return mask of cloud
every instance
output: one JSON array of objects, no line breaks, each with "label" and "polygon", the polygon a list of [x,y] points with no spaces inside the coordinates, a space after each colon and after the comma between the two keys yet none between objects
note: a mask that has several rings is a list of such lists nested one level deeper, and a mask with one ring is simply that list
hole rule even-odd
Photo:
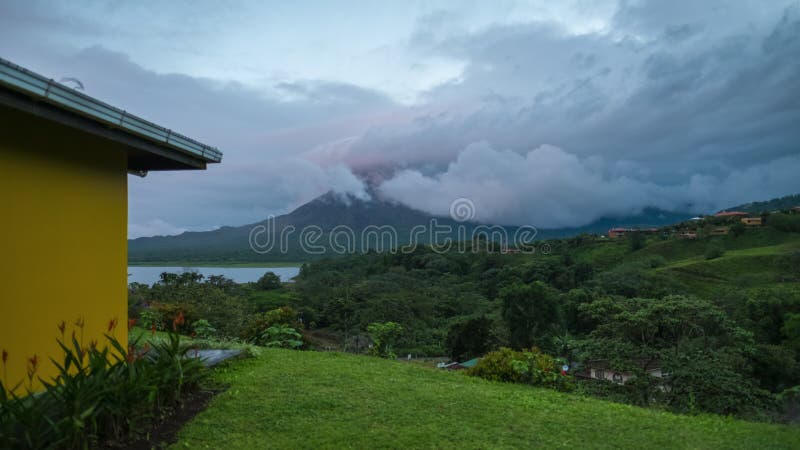
[{"label": "cloud", "polygon": [[[377,126],[336,148],[336,155],[360,170],[381,166],[400,168],[433,165],[440,167],[455,159],[462,148],[483,139],[498,147],[520,152],[549,142],[579,155],[651,162],[651,169],[665,181],[675,177],[673,162],[683,160],[688,167],[706,170],[715,166],[739,167],[796,153],[800,132],[787,124],[800,122],[800,65],[787,63],[800,51],[800,15],[797,8],[773,9],[769,19],[730,30],[730,25],[715,29],[716,22],[704,22],[708,14],[693,18],[689,7],[670,20],[678,25],[658,26],[652,36],[625,35],[627,28],[639,29],[639,23],[605,33],[571,34],[551,22],[502,26],[447,39],[435,47],[442,54],[469,60],[461,79],[439,86],[428,93],[426,107],[400,125]],[[682,19],[689,20],[679,44],[675,43]],[[743,7],[738,15],[746,19],[749,9]],[[657,173],[662,162],[667,170]]]},{"label": "cloud", "polygon": [[[500,223],[534,223],[540,226],[577,226],[601,216],[629,214],[647,206],[701,211],[798,191],[789,174],[800,172],[800,65],[793,62],[800,53],[800,6],[793,1],[694,1],[658,2],[629,0],[585,7],[582,3],[509,4],[508,14],[491,7],[445,4],[413,11],[384,10],[372,17],[351,6],[335,13],[353,18],[347,24],[319,16],[288,27],[279,17],[303,17],[305,8],[276,12],[253,3],[235,12],[208,1],[190,15],[191,26],[177,26],[181,6],[166,7],[155,21],[139,20],[148,5],[80,9],[30,2],[0,4],[0,52],[10,59],[56,79],[69,75],[83,81],[87,93],[224,150],[224,163],[205,172],[157,173],[130,181],[130,226],[194,229],[254,222],[269,214],[283,213],[329,190],[367,196],[365,182],[386,196],[432,212],[445,213],[454,197],[475,197],[484,220]],[[228,32],[207,32],[211,22]],[[400,105],[395,98],[414,100]]]},{"label": "cloud", "polygon": [[232,82],[223,82],[177,74],[159,74],[134,64],[126,55],[96,46],[40,63],[40,71],[55,78],[65,74],[78,78],[86,87],[86,93],[218,148],[224,152],[223,164],[209,166],[208,171],[152,172],[145,178],[129,177],[129,230],[132,237],[148,234],[176,234],[188,229],[197,230],[256,222],[271,214],[284,213],[330,190],[367,198],[364,183],[352,174],[348,167],[335,161],[323,167],[299,156],[300,151],[342,136],[361,132],[372,122],[362,120],[363,116],[391,107],[393,103],[380,93],[350,85],[312,80],[297,80],[290,84],[277,85],[267,92]]},{"label": "cloud", "polygon": [[797,188],[796,168],[800,166],[800,156],[792,156],[731,173],[722,178],[706,175],[695,175],[682,184],[661,185],[635,177],[636,164],[615,166],[633,175],[617,174],[608,177],[608,162],[595,158],[581,158],[554,146],[544,145],[523,154],[497,150],[484,142],[469,145],[443,173],[428,177],[415,170],[403,170],[381,185],[380,193],[410,206],[436,215],[447,216],[452,202],[459,198],[468,198],[475,206],[475,219],[481,222],[508,225],[531,225],[543,228],[575,227],[585,225],[603,217],[624,217],[641,213],[645,207],[656,207],[671,211],[709,213],[748,200],[778,196]]}]

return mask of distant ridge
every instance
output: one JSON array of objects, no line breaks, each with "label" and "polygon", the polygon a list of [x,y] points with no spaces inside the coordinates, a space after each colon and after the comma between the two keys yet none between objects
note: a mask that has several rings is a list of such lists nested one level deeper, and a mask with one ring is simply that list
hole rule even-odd
[{"label": "distant ridge", "polygon": [[726,210],[733,211],[739,211],[751,213],[760,213],[765,211],[769,212],[769,211],[789,209],[800,205],[800,194],[793,194],[765,201],[751,202],[729,208]]},{"label": "distant ridge", "polygon": [[[329,192],[301,206],[288,214],[274,218],[274,228],[276,235],[291,225],[296,231],[288,242],[288,251],[282,253],[277,246],[270,251],[262,254],[252,250],[249,241],[251,229],[266,222],[237,226],[225,226],[213,231],[195,232],[186,232],[176,236],[142,237],[128,241],[129,263],[184,263],[289,262],[300,262],[332,255],[310,255],[300,249],[296,238],[299,230],[312,225],[320,228],[323,232],[322,241],[335,226],[346,226],[359,235],[366,227],[390,225],[398,231],[399,245],[407,244],[413,226],[430,224],[431,219],[435,219],[439,225],[464,225],[469,236],[478,224],[472,223],[460,224],[449,218],[436,217],[427,213],[410,208],[397,202],[378,199],[364,200],[351,195]],[[639,214],[624,218],[603,218],[583,227],[539,230],[536,239],[547,239],[571,236],[583,233],[605,233],[610,227],[621,226],[634,227],[661,226],[686,220],[692,214],[669,212],[653,208],[647,208]],[[503,227],[512,236],[517,227]],[[421,238],[420,243],[426,243],[425,238]],[[452,240],[460,240],[454,234]]]}]

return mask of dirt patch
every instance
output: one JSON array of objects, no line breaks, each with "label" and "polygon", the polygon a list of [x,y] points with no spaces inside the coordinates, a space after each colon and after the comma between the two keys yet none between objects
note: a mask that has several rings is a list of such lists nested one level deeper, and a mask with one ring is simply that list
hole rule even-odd
[{"label": "dirt patch", "polygon": [[177,435],[183,426],[199,413],[206,409],[213,397],[226,389],[219,387],[200,389],[186,398],[181,407],[173,411],[168,415],[154,422],[149,430],[141,435],[140,439],[121,445],[109,445],[101,447],[105,449],[146,450],[166,448],[177,441]]}]

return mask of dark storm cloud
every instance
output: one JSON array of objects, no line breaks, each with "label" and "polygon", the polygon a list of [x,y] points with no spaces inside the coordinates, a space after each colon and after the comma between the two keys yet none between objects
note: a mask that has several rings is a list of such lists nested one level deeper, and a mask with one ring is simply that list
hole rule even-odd
[{"label": "dark storm cloud", "polygon": [[[647,206],[706,212],[737,203],[800,191],[800,65],[800,5],[796,2],[710,1],[621,1],[613,11],[575,14],[548,13],[551,19],[469,21],[480,15],[452,5],[422,15],[400,44],[382,42],[365,54],[327,53],[325,43],[370,17],[354,17],[345,30],[317,17],[307,31],[275,35],[299,39],[314,34],[312,47],[293,47],[279,40],[232,40],[209,29],[209,24],[225,26],[232,35],[251,17],[272,19],[257,2],[234,12],[207,1],[183,15],[184,4],[164,4],[158,17],[145,17],[152,6],[79,6],[73,9],[36,2],[0,2],[0,55],[54,78],[80,78],[89,94],[224,150],[224,162],[205,173],[153,173],[143,180],[131,178],[130,227],[132,236],[253,222],[270,213],[282,213],[330,189],[365,195],[365,180],[381,194],[431,212],[446,213],[453,198],[473,197],[481,220],[498,223],[527,223],[542,226],[577,226],[603,216],[632,214]],[[380,88],[367,89],[358,83],[386,77],[387,86],[427,86],[401,98],[415,98],[413,104],[399,105]],[[283,70],[283,46],[296,71],[321,73],[310,77]],[[331,81],[336,74],[357,76],[375,70],[352,82]],[[407,82],[409,77],[429,75],[439,84]],[[364,38],[356,32],[347,43],[358,47]],[[267,64],[256,64],[261,52],[272,55]],[[184,67],[188,69],[157,71],[153,67]],[[347,70],[360,61],[358,71]]]},{"label": "dark storm cloud", "polygon": [[[428,93],[429,105],[450,105],[444,112],[422,115],[400,127],[375,129],[337,149],[335,156],[364,171],[371,165],[394,168],[399,174],[382,188],[384,194],[420,208],[441,214],[454,198],[471,195],[483,198],[480,192],[495,192],[484,203],[516,205],[501,211],[486,207],[484,220],[554,226],[579,225],[605,215],[628,215],[649,206],[704,212],[751,199],[781,195],[800,190],[800,182],[789,174],[800,172],[800,63],[795,62],[800,50],[800,8],[793,5],[781,11],[770,23],[718,29],[707,21],[713,12],[729,18],[747,11],[720,12],[715,4],[659,18],[660,12],[641,8],[621,11],[616,18],[619,33],[572,35],[550,23],[501,27],[432,44],[439,51],[470,60],[462,78]],[[588,204],[578,208],[564,196],[564,179],[595,180],[610,189],[587,189],[581,194]],[[526,177],[545,176],[534,169],[536,165],[559,167],[559,177],[533,189]],[[530,172],[512,177],[502,162],[519,157],[527,162]],[[542,212],[526,214],[537,204],[550,203],[550,218]],[[485,141],[481,151],[469,150],[470,158],[461,158],[472,143]],[[559,150],[544,152],[535,149],[548,143]],[[465,165],[480,164],[479,177]],[[324,150],[317,150],[315,157],[324,159]],[[646,35],[625,33],[645,29]],[[441,169],[431,175],[431,164]],[[564,159],[575,164],[555,163]],[[501,152],[508,149],[520,156]]]}]

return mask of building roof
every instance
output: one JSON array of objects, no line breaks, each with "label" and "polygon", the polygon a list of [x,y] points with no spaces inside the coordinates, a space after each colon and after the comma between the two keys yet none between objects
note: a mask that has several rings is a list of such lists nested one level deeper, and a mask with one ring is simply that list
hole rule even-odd
[{"label": "building roof", "polygon": [[219,150],[126,112],[31,71],[0,58],[0,105],[9,107],[124,144],[129,148],[129,170],[134,171],[186,169],[204,169],[207,163],[219,163],[223,156]]},{"label": "building roof", "polygon": [[474,358],[464,362],[460,363],[461,366],[465,368],[470,368],[475,366],[480,360],[480,358]]},{"label": "building roof", "polygon": [[721,211],[717,213],[716,212],[715,217],[721,217],[740,216],[748,216],[749,214],[745,212],[733,211]]}]

